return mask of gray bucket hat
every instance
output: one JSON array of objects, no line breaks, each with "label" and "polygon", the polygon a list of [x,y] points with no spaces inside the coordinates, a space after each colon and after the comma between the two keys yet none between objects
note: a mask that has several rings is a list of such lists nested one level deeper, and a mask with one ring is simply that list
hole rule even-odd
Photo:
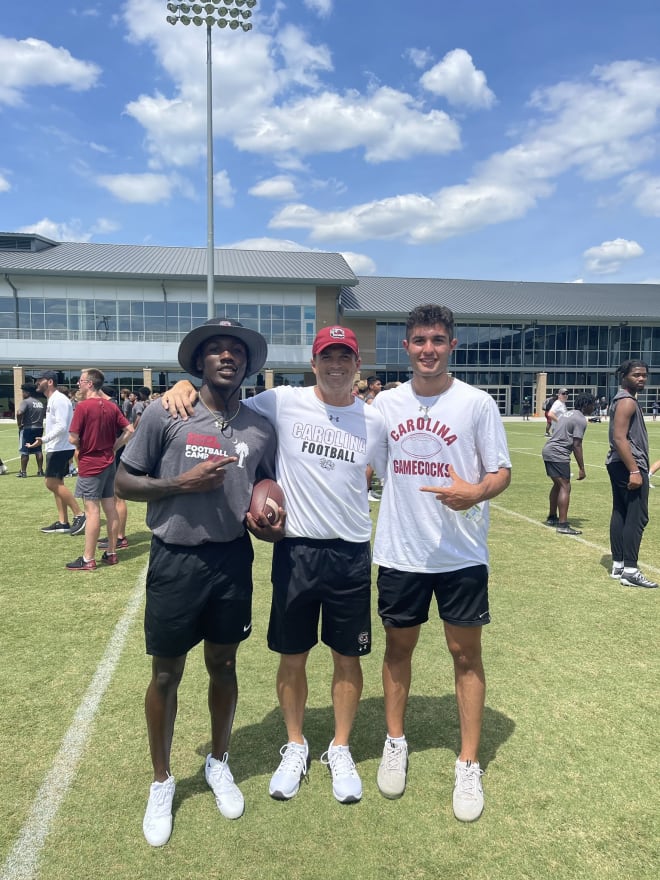
[{"label": "gray bucket hat", "polygon": [[208,321],[192,330],[182,339],[178,352],[178,361],[185,371],[198,378],[203,375],[197,368],[196,360],[199,347],[210,338],[221,335],[231,336],[237,338],[246,346],[248,357],[246,376],[259,372],[263,367],[267,359],[268,352],[267,343],[264,337],[256,331],[245,327],[237,321],[224,318],[216,318]]}]

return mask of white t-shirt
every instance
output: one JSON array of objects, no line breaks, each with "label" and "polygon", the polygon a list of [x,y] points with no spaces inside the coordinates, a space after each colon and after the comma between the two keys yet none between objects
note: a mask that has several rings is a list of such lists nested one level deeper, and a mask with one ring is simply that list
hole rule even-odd
[{"label": "white t-shirt", "polygon": [[432,493],[420,492],[420,486],[449,486],[448,467],[450,463],[462,479],[475,484],[487,473],[511,467],[503,424],[495,402],[486,392],[454,379],[449,388],[438,397],[426,398],[415,396],[410,382],[379,394],[370,408],[382,413],[388,433],[388,461],[376,531],[373,559],[378,565],[403,571],[427,573],[451,571],[488,562],[487,536],[489,523],[489,505],[486,501],[468,517],[441,504]]},{"label": "white t-shirt", "polygon": [[275,426],[278,440],[276,467],[278,481],[285,494],[287,511],[286,536],[325,540],[338,538],[351,542],[367,542],[372,534],[367,494],[366,469],[370,463],[378,473],[384,471],[387,454],[387,440],[382,416],[356,397],[347,407],[336,407],[323,403],[315,394],[314,387],[296,388],[285,386],[265,391],[242,402],[266,418]]},{"label": "white t-shirt", "polygon": [[47,399],[44,432],[42,438],[42,445],[45,452],[49,453],[57,451],[69,451],[75,448],[69,441],[69,429],[73,414],[73,409],[70,399],[56,389],[53,394]]},{"label": "white t-shirt", "polygon": [[555,416],[559,419],[567,414],[567,408],[566,403],[558,399],[552,405],[549,411],[549,413]]}]

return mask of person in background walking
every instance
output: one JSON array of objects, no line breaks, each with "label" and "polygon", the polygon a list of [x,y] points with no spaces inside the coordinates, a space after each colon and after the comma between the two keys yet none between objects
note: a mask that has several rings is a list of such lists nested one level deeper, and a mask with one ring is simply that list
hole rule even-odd
[{"label": "person in background walking", "polygon": [[558,534],[578,535],[582,532],[571,527],[568,521],[568,512],[571,490],[570,458],[572,453],[578,465],[579,471],[577,479],[582,481],[586,476],[583,454],[582,441],[588,425],[587,418],[594,412],[595,398],[590,393],[577,396],[575,408],[559,421],[552,435],[546,442],[542,451],[546,472],[553,484],[549,494],[549,515],[545,522],[549,526],[556,527]]}]

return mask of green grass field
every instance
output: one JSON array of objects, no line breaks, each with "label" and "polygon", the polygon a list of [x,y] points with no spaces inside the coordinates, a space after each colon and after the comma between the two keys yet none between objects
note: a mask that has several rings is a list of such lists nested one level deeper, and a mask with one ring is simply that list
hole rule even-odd
[{"label": "green grass field", "polygon": [[[411,757],[408,789],[402,800],[386,801],[374,782],[384,736],[380,673],[384,636],[374,614],[373,653],[364,660],[365,689],[351,745],[363,779],[364,797],[360,804],[343,806],[334,801],[327,769],[317,761],[331,737],[330,667],[327,649],[319,645],[309,660],[310,696],[306,732],[314,759],[309,780],[290,803],[274,802],[266,792],[285,735],[273,688],[277,659],[264,645],[269,603],[269,545],[256,546],[254,632],[238,654],[240,696],[231,749],[231,766],[246,798],[246,815],[234,823],[221,818],[202,772],[209,739],[205,674],[200,649],[191,653],[181,689],[172,763],[177,782],[173,836],[168,846],[154,851],[145,842],[140,828],[151,776],[142,702],[149,674],[141,626],[143,581],[149,543],[142,504],[130,505],[129,544],[118,566],[93,573],[67,573],[63,565],[81,553],[83,538],[42,534],[38,528],[55,520],[55,506],[41,479],[16,480],[16,426],[0,424],[0,454],[12,472],[0,478],[2,513],[0,659],[0,880],[124,880],[255,880],[344,880],[348,878],[426,880],[533,880],[643,880],[658,876],[660,807],[658,780],[658,630],[660,591],[624,588],[608,577],[609,484],[604,466],[607,425],[591,424],[585,439],[586,481],[573,484],[570,520],[584,532],[582,538],[563,537],[544,526],[549,486],[539,454],[544,440],[541,421],[506,423],[515,474],[510,489],[493,503],[491,538],[491,624],[483,633],[488,689],[481,753],[487,807],[479,822],[465,826],[452,817],[451,796],[458,732],[451,665],[437,618],[425,625],[417,654],[407,728]],[[660,576],[660,479],[650,498],[651,519],[642,544],[641,567],[649,575]],[[649,423],[652,456],[660,459],[660,423]]]}]

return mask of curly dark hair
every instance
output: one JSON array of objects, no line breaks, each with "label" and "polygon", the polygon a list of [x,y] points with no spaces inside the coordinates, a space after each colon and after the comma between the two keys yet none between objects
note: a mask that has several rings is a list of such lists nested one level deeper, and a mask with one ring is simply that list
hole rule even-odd
[{"label": "curly dark hair", "polygon": [[406,323],[406,338],[409,339],[411,331],[415,326],[431,327],[437,324],[444,325],[450,338],[454,339],[454,316],[452,311],[448,307],[434,304],[420,305],[409,312]]}]

